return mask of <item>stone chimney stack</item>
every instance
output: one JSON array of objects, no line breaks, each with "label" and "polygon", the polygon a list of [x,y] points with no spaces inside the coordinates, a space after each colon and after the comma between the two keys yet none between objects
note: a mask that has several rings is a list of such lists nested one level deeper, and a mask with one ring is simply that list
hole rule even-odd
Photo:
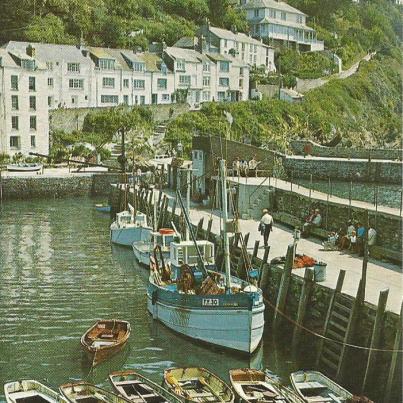
[{"label": "stone chimney stack", "polygon": [[30,44],[29,44],[26,49],[26,51],[27,55],[33,58],[37,57],[36,56],[36,51],[35,47]]}]

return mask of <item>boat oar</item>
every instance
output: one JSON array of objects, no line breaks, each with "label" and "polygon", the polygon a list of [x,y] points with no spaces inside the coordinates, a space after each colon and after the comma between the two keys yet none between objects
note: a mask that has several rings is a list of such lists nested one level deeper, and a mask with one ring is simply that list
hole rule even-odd
[{"label": "boat oar", "polygon": [[188,397],[189,397],[189,395],[181,386],[176,378],[171,374],[167,374],[166,379],[169,384],[173,387],[176,394],[181,396]]},{"label": "boat oar", "polygon": [[208,384],[204,377],[200,377],[199,379],[200,383],[206,387],[218,400],[220,402],[224,402],[224,401],[219,395],[216,391],[214,391],[212,387]]}]

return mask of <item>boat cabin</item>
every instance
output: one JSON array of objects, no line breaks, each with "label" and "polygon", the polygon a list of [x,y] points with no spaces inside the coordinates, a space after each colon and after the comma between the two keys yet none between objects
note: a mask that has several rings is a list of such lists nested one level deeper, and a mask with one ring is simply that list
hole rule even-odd
[{"label": "boat cabin", "polygon": [[116,214],[116,222],[119,228],[124,228],[128,226],[133,226],[146,227],[147,225],[147,218],[145,214],[138,211],[135,215],[128,211],[123,211]]},{"label": "boat cabin", "polygon": [[151,233],[153,245],[160,245],[163,251],[168,251],[172,242],[180,242],[181,240],[180,236],[176,234],[174,230],[172,229],[166,228],[162,228],[158,231],[156,231]]},{"label": "boat cabin", "polygon": [[[181,242],[175,242],[171,243],[170,257],[171,265],[178,268],[184,264],[191,266],[196,266],[198,262],[198,255],[196,247],[193,241],[183,241]],[[198,240],[197,244],[204,261],[207,266],[214,266],[215,262],[214,253],[214,245],[212,242],[204,240]]]}]

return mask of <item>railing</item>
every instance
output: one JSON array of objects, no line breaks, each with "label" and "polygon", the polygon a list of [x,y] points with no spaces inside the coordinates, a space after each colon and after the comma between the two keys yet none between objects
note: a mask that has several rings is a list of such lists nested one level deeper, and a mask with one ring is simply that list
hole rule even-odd
[{"label": "railing", "polygon": [[251,202],[251,197],[259,190],[268,179],[270,179],[270,176],[266,176],[268,177],[265,177],[263,181],[259,184],[249,196],[249,206]]}]

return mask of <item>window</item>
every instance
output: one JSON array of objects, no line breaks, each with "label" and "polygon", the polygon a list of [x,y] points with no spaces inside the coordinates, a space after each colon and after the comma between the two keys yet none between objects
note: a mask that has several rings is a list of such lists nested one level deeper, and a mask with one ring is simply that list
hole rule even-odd
[{"label": "window", "polygon": [[20,147],[20,140],[19,136],[10,136],[10,148],[17,149],[21,148]]},{"label": "window", "polygon": [[35,91],[36,87],[36,82],[35,77],[29,77],[29,91]]},{"label": "window", "polygon": [[253,60],[253,61],[256,66],[257,61],[257,57],[258,56],[254,55]]},{"label": "window", "polygon": [[36,97],[34,96],[30,96],[29,99],[29,109],[35,111],[36,109]]},{"label": "window", "polygon": [[203,65],[203,72],[210,72],[210,64],[208,62],[204,62]]},{"label": "window", "polygon": [[82,79],[69,79],[69,88],[72,89],[83,89],[84,85],[84,80]]},{"label": "window", "polygon": [[140,96],[140,104],[143,104],[141,105],[145,104],[145,96]]},{"label": "window", "polygon": [[37,121],[36,116],[30,116],[30,129],[32,130],[36,130],[37,126]]},{"label": "window", "polygon": [[102,81],[104,89],[105,88],[114,88],[115,86],[115,79],[111,77],[103,77],[103,81]]},{"label": "window", "polygon": [[254,16],[255,18],[259,17],[259,9],[255,9],[254,12]]},{"label": "window", "polygon": [[228,87],[229,85],[229,78],[219,78],[219,86]]},{"label": "window", "polygon": [[204,76],[203,79],[203,86],[206,87],[210,86],[210,76]]},{"label": "window", "polygon": [[133,80],[133,88],[136,89],[144,89],[145,87],[145,80],[135,80],[137,79]]},{"label": "window", "polygon": [[133,67],[134,71],[139,72],[143,72],[145,69],[145,64],[143,63],[134,62],[133,65]]},{"label": "window", "polygon": [[129,97],[128,95],[124,95],[123,98],[123,102],[125,105],[129,105]]},{"label": "window", "polygon": [[123,87],[125,88],[129,88],[129,79],[124,79],[123,82]]},{"label": "window", "polygon": [[74,105],[78,103],[78,98],[75,94],[74,96],[71,96],[71,104]]},{"label": "window", "polygon": [[303,21],[303,16],[301,15],[297,15],[297,23],[301,23],[302,25]]},{"label": "window", "polygon": [[254,45],[254,53],[257,53],[257,45]]},{"label": "window", "polygon": [[272,9],[270,9],[269,12],[269,16],[272,18],[276,18],[276,10]]},{"label": "window", "polygon": [[67,63],[67,70],[70,72],[75,72],[79,73],[80,71],[80,64],[78,63]]},{"label": "window", "polygon": [[101,103],[109,103],[118,104],[119,102],[118,96],[116,95],[101,95]]},{"label": "window", "polygon": [[203,91],[203,101],[210,101],[210,91]]},{"label": "window", "polygon": [[176,66],[177,70],[184,71],[185,71],[185,61],[181,59],[179,59],[178,61],[177,59]]},{"label": "window", "polygon": [[31,142],[31,148],[35,148],[36,146],[36,137],[33,135],[32,134],[30,138]]},{"label": "window", "polygon": [[217,93],[218,97],[218,101],[224,101],[225,99],[225,92],[221,91]]},{"label": "window", "polygon": [[167,79],[158,79],[157,82],[157,88],[160,90],[166,90],[167,88]]},{"label": "window", "polygon": [[225,38],[224,43],[224,47],[227,47],[228,43],[228,42]]},{"label": "window", "polygon": [[281,18],[282,20],[286,20],[286,12],[281,12]]},{"label": "window", "polygon": [[48,62],[50,61],[46,62],[46,64],[47,70],[52,71],[53,69],[53,62]]},{"label": "window", "polygon": [[53,103],[53,98],[52,96],[48,96],[48,107],[52,107]]},{"label": "window", "polygon": [[163,102],[169,102],[170,100],[170,95],[168,94],[162,94],[162,98],[161,98]]},{"label": "window", "polygon": [[112,70],[114,69],[114,65],[115,61],[112,59],[99,59],[99,68],[103,70]]},{"label": "window", "polygon": [[242,88],[243,88],[243,79],[239,79],[239,87]]},{"label": "window", "polygon": [[242,66],[240,69],[240,74],[239,72],[240,77],[243,77],[244,73],[244,69]]},{"label": "window", "polygon": [[11,90],[18,90],[18,76],[14,75],[11,75]]},{"label": "window", "polygon": [[179,85],[188,86],[190,86],[191,82],[191,76],[189,75],[180,75],[179,78]]},{"label": "window", "polygon": [[12,129],[17,130],[19,129],[19,120],[18,116],[12,116],[11,119],[12,125]]},{"label": "window", "polygon": [[220,61],[220,71],[223,72],[229,72],[229,62],[225,61]]},{"label": "window", "polygon": [[48,79],[48,87],[53,87],[54,85],[54,79],[50,77]]},{"label": "window", "polygon": [[29,70],[34,71],[35,69],[35,61],[33,60],[22,59],[21,62],[21,67],[26,70]]},{"label": "window", "polygon": [[13,95],[12,94],[11,99],[12,110],[18,110],[19,108],[18,96],[17,95]]}]

